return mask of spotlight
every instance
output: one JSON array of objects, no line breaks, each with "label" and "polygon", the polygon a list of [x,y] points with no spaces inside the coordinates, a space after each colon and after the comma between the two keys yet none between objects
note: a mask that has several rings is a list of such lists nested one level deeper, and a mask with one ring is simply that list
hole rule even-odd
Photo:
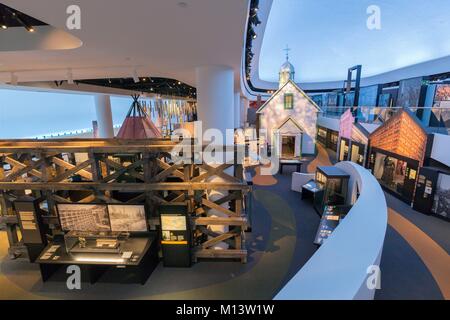
[{"label": "spotlight", "polygon": [[181,85],[181,82],[180,81],[176,82],[179,84],[177,85]]},{"label": "spotlight", "polygon": [[0,15],[0,28],[5,29],[9,28],[8,27],[6,24],[5,19],[6,18],[2,15]]},{"label": "spotlight", "polygon": [[251,37],[254,39],[258,38],[257,37],[257,34],[256,33]]},{"label": "spotlight", "polygon": [[15,72],[11,72],[11,76],[10,83],[11,85],[16,86],[18,85],[18,76],[13,73]]},{"label": "spotlight", "polygon": [[13,11],[12,15],[26,30],[30,32],[34,32],[35,31],[34,27],[27,23],[18,15],[14,12]]},{"label": "spotlight", "polygon": [[72,85],[73,84],[74,84],[72,69],[70,67],[67,71],[67,80],[68,84]]},{"label": "spotlight", "polygon": [[138,74],[136,69],[134,69],[133,74],[133,80],[135,83],[139,83],[140,81]]}]

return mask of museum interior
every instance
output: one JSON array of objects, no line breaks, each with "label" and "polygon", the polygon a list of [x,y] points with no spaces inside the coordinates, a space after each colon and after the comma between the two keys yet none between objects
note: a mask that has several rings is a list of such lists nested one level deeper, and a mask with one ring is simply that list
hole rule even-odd
[{"label": "museum interior", "polygon": [[437,0],[440,6],[430,6],[424,1],[351,0],[347,1],[279,0],[154,0],[144,1],[94,0],[0,0],[0,300],[66,299],[233,300],[450,300],[450,38],[449,1]]}]

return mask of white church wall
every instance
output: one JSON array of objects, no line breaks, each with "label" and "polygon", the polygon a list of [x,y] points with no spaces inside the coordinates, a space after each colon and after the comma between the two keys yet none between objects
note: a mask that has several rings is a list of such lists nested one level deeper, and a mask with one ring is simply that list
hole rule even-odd
[{"label": "white church wall", "polygon": [[[262,111],[260,119],[261,128],[267,130],[267,136],[272,146],[274,142],[274,130],[278,129],[283,123],[285,121],[290,117],[298,123],[304,131],[303,135],[302,154],[311,154],[315,153],[315,140],[317,132],[317,122],[318,114],[316,108],[305,95],[300,92],[290,81],[270,100]],[[290,110],[284,109],[284,94],[289,93],[293,94],[294,102],[294,108]]]}]

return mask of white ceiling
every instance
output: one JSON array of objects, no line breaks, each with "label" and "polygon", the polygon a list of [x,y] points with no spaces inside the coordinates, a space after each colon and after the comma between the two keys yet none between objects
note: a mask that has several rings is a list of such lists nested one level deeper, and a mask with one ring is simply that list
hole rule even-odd
[{"label": "white ceiling", "polygon": [[[131,77],[135,66],[140,76],[158,76],[178,79],[191,85],[195,85],[195,67],[203,65],[223,65],[232,67],[235,71],[236,83],[239,83],[242,52],[248,5],[248,0],[153,0],[149,1],[137,0],[49,0],[4,0],[3,3],[47,23],[80,39],[82,44],[79,48],[64,50],[35,50],[0,52],[0,81],[10,81],[10,71],[19,76],[19,82],[32,81],[65,80],[67,76],[67,68],[72,68],[74,79],[120,77]],[[70,30],[66,29],[67,7],[75,3],[81,7],[81,30]],[[13,28],[0,31],[0,42],[5,43],[6,32],[11,32]],[[27,33],[21,27],[19,32]],[[183,1],[187,6],[178,5]],[[5,50],[5,45],[0,49]]]}]

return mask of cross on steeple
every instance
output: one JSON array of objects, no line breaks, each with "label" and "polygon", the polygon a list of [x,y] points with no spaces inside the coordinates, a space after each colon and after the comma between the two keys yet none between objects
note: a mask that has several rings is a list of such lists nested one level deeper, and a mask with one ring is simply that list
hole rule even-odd
[{"label": "cross on steeple", "polygon": [[287,44],[285,49],[282,50],[285,51],[286,51],[286,60],[289,60],[289,51],[291,51],[291,50]]}]

